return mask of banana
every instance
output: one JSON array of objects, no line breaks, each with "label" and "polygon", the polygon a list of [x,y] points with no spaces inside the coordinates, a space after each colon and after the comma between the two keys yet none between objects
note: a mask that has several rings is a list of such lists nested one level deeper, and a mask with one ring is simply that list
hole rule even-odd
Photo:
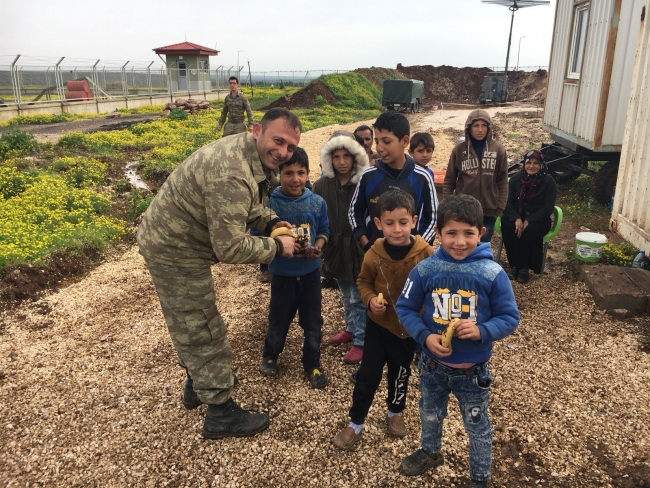
[{"label": "banana", "polygon": [[273,238],[277,237],[281,235],[289,235],[287,236],[295,237],[291,229],[283,226],[277,228],[271,232],[270,237]]},{"label": "banana", "polygon": [[444,332],[443,331],[441,342],[442,346],[447,348],[450,346],[454,332],[454,324],[461,319],[455,318],[449,322]]},{"label": "banana", "polygon": [[384,305],[384,302],[383,293],[379,293],[377,297],[377,303],[380,305]]}]

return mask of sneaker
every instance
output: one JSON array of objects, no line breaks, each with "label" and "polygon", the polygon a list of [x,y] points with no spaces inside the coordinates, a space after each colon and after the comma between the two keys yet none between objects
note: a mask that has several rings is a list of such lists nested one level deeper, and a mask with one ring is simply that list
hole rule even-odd
[{"label": "sneaker", "polygon": [[320,389],[325,387],[328,383],[328,378],[326,374],[318,367],[314,367],[305,372],[306,375],[312,388],[316,389]]},{"label": "sneaker", "polygon": [[344,450],[349,450],[353,448],[360,440],[362,436],[362,431],[358,434],[356,434],[353,428],[348,426],[342,430],[332,439],[332,443],[338,448]]},{"label": "sneaker", "polygon": [[262,358],[260,365],[260,371],[263,375],[268,376],[276,376],[278,372],[277,367],[277,359],[268,356]]},{"label": "sneaker", "polygon": [[266,429],[269,425],[269,420],[266,415],[259,413],[252,413],[243,409],[231,399],[223,404],[217,405],[209,404],[207,410],[202,433],[204,438],[209,439],[218,439],[228,437],[246,437],[254,435]]},{"label": "sneaker", "polygon": [[403,459],[398,469],[404,474],[408,476],[418,476],[430,469],[442,465],[444,462],[444,457],[438,452],[432,454],[428,454],[422,449],[420,449]]},{"label": "sneaker", "polygon": [[363,349],[356,346],[352,346],[350,350],[346,354],[343,359],[343,362],[347,364],[356,364],[360,363],[363,357]]},{"label": "sneaker", "polygon": [[258,281],[262,283],[270,283],[271,281],[272,274],[267,270],[260,272],[258,276]]},{"label": "sneaker", "polygon": [[330,343],[337,345],[343,344],[349,342],[353,341],[353,335],[345,330],[343,330],[329,339]]},{"label": "sneaker", "polygon": [[524,269],[519,270],[517,277],[517,281],[520,283],[527,283],[529,280],[529,270],[524,268]]},{"label": "sneaker", "polygon": [[391,417],[386,416],[386,420],[389,434],[394,437],[403,438],[406,434],[406,428],[405,424],[401,415],[395,415]]},{"label": "sneaker", "polygon": [[183,394],[182,402],[185,409],[192,410],[198,408],[202,403],[197,394],[193,388],[193,381],[188,372],[187,377]]},{"label": "sneaker", "polygon": [[469,487],[472,488],[487,488],[488,486],[488,481],[486,480],[478,481],[480,480],[475,480],[471,479]]},{"label": "sneaker", "polygon": [[513,281],[517,279],[518,273],[518,269],[513,267],[511,267],[508,272],[507,275],[509,279]]}]

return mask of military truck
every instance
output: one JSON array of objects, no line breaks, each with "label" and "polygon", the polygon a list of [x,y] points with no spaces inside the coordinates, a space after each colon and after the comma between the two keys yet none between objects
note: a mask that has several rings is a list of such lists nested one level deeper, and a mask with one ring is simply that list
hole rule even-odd
[{"label": "military truck", "polygon": [[385,80],[383,84],[382,101],[382,106],[387,110],[401,110],[410,111],[414,113],[419,112],[423,102],[424,82],[422,81],[410,79],[397,79],[393,80]]},{"label": "military truck", "polygon": [[508,102],[508,80],[505,72],[489,72],[486,76],[485,74],[483,81],[479,98],[479,104],[493,103],[495,104]]}]

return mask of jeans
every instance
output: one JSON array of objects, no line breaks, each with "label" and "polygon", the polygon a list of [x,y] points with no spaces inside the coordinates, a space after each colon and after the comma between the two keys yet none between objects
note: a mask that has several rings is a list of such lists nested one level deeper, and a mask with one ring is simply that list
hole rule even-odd
[{"label": "jeans", "polygon": [[345,330],[353,335],[352,345],[363,348],[364,342],[367,311],[359,293],[356,283],[342,280],[336,280],[340,291],[340,298],[344,308],[344,314],[346,326]]},{"label": "jeans", "polygon": [[411,374],[410,365],[413,359],[416,345],[415,340],[409,337],[401,339],[368,318],[367,327],[367,333],[363,359],[357,373],[355,386],[353,392],[353,402],[349,413],[351,421],[356,424],[363,424],[379,387],[383,374],[384,365],[387,365],[387,394],[386,402],[389,412],[398,413],[403,411],[406,405],[406,397],[408,389],[408,381]]},{"label": "jeans", "polygon": [[419,404],[422,429],[421,436],[422,449],[431,454],[440,450],[441,444],[443,420],[447,415],[447,408],[450,392],[454,394],[459,403],[465,429],[469,437],[470,461],[470,477],[475,480],[486,480],[490,473],[492,461],[492,430],[488,414],[489,387],[492,381],[487,363],[478,364],[466,370],[451,368],[436,362],[422,354],[419,362],[421,398]]},{"label": "jeans", "polygon": [[269,324],[262,353],[263,357],[271,357],[276,359],[284,349],[287,333],[297,311],[299,315],[299,325],[304,332],[302,363],[305,370],[320,366],[320,350],[323,320],[321,313],[322,300],[320,274],[321,270],[317,269],[307,275],[296,277],[286,277],[273,274],[271,280],[271,293],[269,317]]},{"label": "jeans", "polygon": [[483,225],[486,229],[485,234],[481,237],[480,242],[490,242],[494,231],[495,221],[496,223],[496,217],[483,216]]}]

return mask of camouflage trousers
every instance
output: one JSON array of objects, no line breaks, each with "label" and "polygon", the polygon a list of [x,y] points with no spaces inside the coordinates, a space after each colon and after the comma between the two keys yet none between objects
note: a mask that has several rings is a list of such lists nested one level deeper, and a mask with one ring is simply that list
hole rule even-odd
[{"label": "camouflage trousers", "polygon": [[236,123],[226,122],[224,126],[223,137],[240,133],[247,131],[247,126],[243,123]]},{"label": "camouflage trousers", "polygon": [[231,350],[227,334],[227,328],[216,307],[214,285],[210,267],[183,267],[171,266],[145,261],[158,295],[163,313],[172,342],[177,352],[179,364],[187,370],[194,383],[194,390],[204,404],[222,404],[230,398],[233,386],[234,377],[231,373]]}]

